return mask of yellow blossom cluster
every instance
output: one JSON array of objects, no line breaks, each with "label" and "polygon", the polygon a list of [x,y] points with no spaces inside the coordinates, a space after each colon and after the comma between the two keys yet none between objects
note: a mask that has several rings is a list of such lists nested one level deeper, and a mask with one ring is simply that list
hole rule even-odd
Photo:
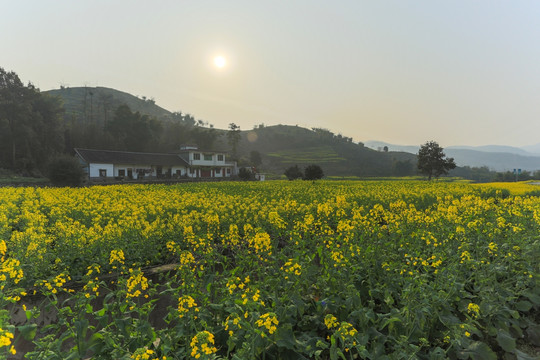
[{"label": "yellow blossom cluster", "polygon": [[12,280],[15,285],[20,282],[24,276],[23,270],[20,266],[20,260],[13,258],[6,258],[7,246],[4,240],[0,240],[0,291],[3,290],[8,279]]},{"label": "yellow blossom cluster", "polygon": [[[294,259],[288,259],[285,263],[281,268],[281,270],[285,272],[287,274],[293,274],[299,276],[301,275],[302,268],[301,265],[294,261]],[[287,279],[290,277],[286,274],[285,279]]]},{"label": "yellow blossom cluster", "polygon": [[327,328],[330,329],[334,328],[339,326],[339,324],[336,317],[331,314],[327,314],[324,319],[324,322]]},{"label": "yellow blossom cluster", "polygon": [[[195,301],[192,297],[188,295],[184,295],[178,299],[178,309],[179,317],[182,318],[187,314],[192,311],[196,313],[199,312],[199,307],[198,309],[197,304]],[[195,320],[198,317],[194,316]]]},{"label": "yellow blossom cluster", "polygon": [[[260,316],[258,320],[255,322],[257,326],[261,328],[265,328],[268,332],[269,334],[273,334],[277,329],[277,325],[279,324],[276,314],[269,312],[271,313],[266,313]],[[260,336],[264,337],[264,332],[262,332]]]},{"label": "yellow blossom cluster", "polygon": [[11,342],[14,337],[14,335],[10,332],[6,330],[4,330],[0,328],[0,347],[8,346],[11,345]]},{"label": "yellow blossom cluster", "polygon": [[241,323],[241,317],[237,314],[231,314],[226,318],[225,323],[225,330],[228,331],[229,336],[233,336],[234,332],[242,328]]},{"label": "yellow blossom cluster", "polygon": [[265,232],[257,232],[254,236],[247,239],[249,245],[254,251],[256,256],[262,261],[268,261],[268,256],[272,255],[272,248],[271,239],[269,234]]},{"label": "yellow blossom cluster", "polygon": [[229,294],[233,294],[236,289],[238,289],[243,290],[250,281],[250,279],[248,275],[247,278],[246,276],[243,282],[240,277],[236,277],[230,278],[227,282],[226,286],[228,290]]},{"label": "yellow blossom cluster", "polygon": [[217,352],[217,348],[214,345],[214,335],[207,331],[202,331],[198,333],[191,339],[190,346],[192,350],[190,355],[196,359],[199,359],[201,356],[213,354]]},{"label": "yellow blossom cluster", "polygon": [[472,315],[474,317],[478,317],[480,313],[480,309],[479,305],[478,305],[474,303],[469,303],[467,309],[468,313]]},{"label": "yellow blossom cluster", "polygon": [[[140,269],[137,270],[129,269],[130,276],[127,280],[126,287],[127,285],[127,289],[126,298],[134,298],[142,295],[143,291],[147,290],[149,285],[148,283],[148,279],[145,277]],[[147,295],[144,296],[147,297]]]},{"label": "yellow blossom cluster", "polygon": [[357,344],[356,337],[358,333],[358,332],[354,327],[353,325],[347,322],[341,322],[339,328],[335,331],[335,335],[344,343],[346,347],[346,351],[348,350],[348,346],[356,346]]},{"label": "yellow blossom cluster", "polygon": [[41,280],[36,282],[35,286],[42,287],[46,291],[50,292],[53,294],[57,294],[59,290],[67,292],[72,292],[74,290],[62,287],[72,278],[68,274],[60,273],[55,278],[50,281],[46,280]]},{"label": "yellow blossom cluster", "polygon": [[131,356],[131,359],[138,360],[167,360],[166,356],[161,357],[157,357],[155,351],[152,350],[145,347],[146,348],[140,348],[135,351]]},{"label": "yellow blossom cluster", "polygon": [[113,264],[113,267],[111,268],[115,269],[117,268],[117,264],[116,263],[120,264],[124,264],[125,262],[125,256],[123,250],[119,249],[120,250],[115,249],[110,252],[109,264]]}]

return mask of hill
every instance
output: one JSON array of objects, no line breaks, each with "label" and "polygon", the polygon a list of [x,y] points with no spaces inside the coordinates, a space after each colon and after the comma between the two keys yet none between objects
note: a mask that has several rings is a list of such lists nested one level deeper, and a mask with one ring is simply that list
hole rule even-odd
[{"label": "hill", "polygon": [[75,119],[92,123],[106,121],[114,116],[114,111],[121,105],[126,104],[134,112],[138,112],[165,121],[169,121],[173,114],[169,111],[158,106],[153,99],[139,98],[128,93],[105,87],[65,87],[65,88],[43,91],[47,94],[60,97],[63,101],[66,116],[70,119]]},{"label": "hill", "polygon": [[355,143],[350,139],[323,129],[308,129],[296,126],[280,125],[262,127],[249,131],[242,132],[242,140],[238,148],[244,156],[248,155],[253,151],[258,151],[262,156],[263,163],[262,167],[264,171],[280,174],[288,167],[296,165],[304,167],[310,164],[317,164],[322,167],[326,175],[341,176],[374,176],[413,175],[416,171],[416,155],[402,152],[381,152],[366,148],[362,143]]},{"label": "hill", "polygon": [[522,149],[534,154],[540,156],[540,143],[537,143],[537,144],[525,146],[522,147]]},{"label": "hill", "polygon": [[461,149],[479,151],[483,152],[502,153],[507,153],[520,155],[527,156],[535,156],[535,154],[527,151],[522,148],[510,146],[492,145],[487,145],[483,146],[450,146],[445,149]]},{"label": "hill", "polygon": [[490,152],[462,149],[448,149],[444,151],[448,156],[454,158],[458,166],[482,167],[484,166],[496,171],[511,171],[514,169],[520,169],[530,171],[535,171],[540,169],[540,156],[525,156],[512,153]]}]

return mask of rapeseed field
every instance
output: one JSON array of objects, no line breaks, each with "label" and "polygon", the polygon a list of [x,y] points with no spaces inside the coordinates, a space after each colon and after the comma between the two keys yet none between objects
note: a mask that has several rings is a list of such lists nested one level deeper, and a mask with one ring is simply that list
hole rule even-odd
[{"label": "rapeseed field", "polygon": [[[482,185],[417,181],[279,181],[263,183],[235,182],[164,185],[125,185],[82,188],[0,188],[0,355],[33,359],[356,359],[529,359],[540,346],[540,200],[536,186],[524,184]],[[54,314],[55,320],[47,326],[41,323],[45,313]],[[174,264],[158,273],[149,270],[163,264]],[[16,311],[23,311],[25,321],[13,320]]]}]

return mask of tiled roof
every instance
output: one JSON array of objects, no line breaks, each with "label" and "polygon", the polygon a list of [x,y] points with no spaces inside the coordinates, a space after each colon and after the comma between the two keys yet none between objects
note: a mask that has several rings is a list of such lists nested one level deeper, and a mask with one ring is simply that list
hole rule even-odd
[{"label": "tiled roof", "polygon": [[89,163],[102,163],[111,164],[134,165],[138,164],[142,165],[167,166],[186,166],[190,165],[186,161],[176,154],[154,153],[129,152],[121,151],[97,150],[76,148],[75,151],[85,161]]}]

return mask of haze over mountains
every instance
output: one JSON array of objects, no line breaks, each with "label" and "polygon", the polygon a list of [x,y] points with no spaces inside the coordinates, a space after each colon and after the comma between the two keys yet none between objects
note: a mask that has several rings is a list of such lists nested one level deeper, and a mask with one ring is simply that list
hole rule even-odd
[{"label": "haze over mountains", "polygon": [[[448,157],[453,157],[458,166],[482,167],[487,167],[491,170],[496,171],[513,171],[513,169],[520,169],[530,171],[534,171],[540,169],[540,143],[535,145],[521,147],[517,147],[498,145],[474,146],[449,146],[444,149],[445,153]],[[392,144],[380,141],[366,141],[365,146],[376,150],[380,150],[387,146],[389,151],[400,151],[417,154],[420,144],[417,146],[411,145],[400,145]]]}]

